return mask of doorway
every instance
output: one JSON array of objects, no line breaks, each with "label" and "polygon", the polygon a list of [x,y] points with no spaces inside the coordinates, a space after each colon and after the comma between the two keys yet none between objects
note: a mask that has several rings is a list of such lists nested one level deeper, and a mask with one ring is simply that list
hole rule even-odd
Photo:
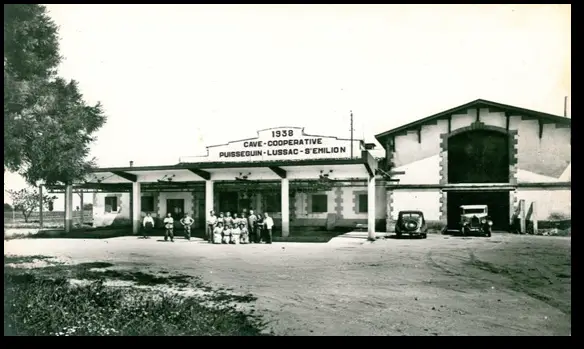
[{"label": "doorway", "polygon": [[238,193],[236,192],[223,192],[219,193],[219,212],[223,212],[224,213],[229,212],[233,213],[235,212],[239,212],[238,209]]},{"label": "doorway", "polygon": [[175,221],[180,220],[184,215],[184,199],[167,199],[166,203],[167,205],[167,214],[170,212]]},{"label": "doorway", "polygon": [[460,218],[460,205],[487,205],[489,214],[493,222],[493,230],[499,230],[508,231],[510,220],[510,196],[509,191],[449,191],[447,194],[447,223],[449,229],[457,229]]}]

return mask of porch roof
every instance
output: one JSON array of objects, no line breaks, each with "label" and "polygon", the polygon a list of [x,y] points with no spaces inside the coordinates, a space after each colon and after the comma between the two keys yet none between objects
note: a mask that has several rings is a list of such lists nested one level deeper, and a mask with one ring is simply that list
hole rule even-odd
[{"label": "porch roof", "polygon": [[177,186],[191,184],[208,180],[221,181],[251,180],[256,181],[274,181],[286,178],[292,181],[299,180],[317,180],[323,177],[333,180],[340,180],[363,179],[375,174],[377,169],[377,161],[367,150],[363,150],[360,157],[337,159],[315,159],[280,161],[244,162],[213,162],[181,163],[174,165],[94,168],[86,177],[84,182],[74,183],[75,188],[99,189],[105,191],[109,189],[113,191],[128,187],[134,182],[164,186]]}]

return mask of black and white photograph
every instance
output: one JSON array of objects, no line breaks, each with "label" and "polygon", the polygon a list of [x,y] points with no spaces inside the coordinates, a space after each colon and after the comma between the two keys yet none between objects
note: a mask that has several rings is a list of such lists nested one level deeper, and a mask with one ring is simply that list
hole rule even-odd
[{"label": "black and white photograph", "polygon": [[4,336],[571,336],[571,4],[4,4]]}]

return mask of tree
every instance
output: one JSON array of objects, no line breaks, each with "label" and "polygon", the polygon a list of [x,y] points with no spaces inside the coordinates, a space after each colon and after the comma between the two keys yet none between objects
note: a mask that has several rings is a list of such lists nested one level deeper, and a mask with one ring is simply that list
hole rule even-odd
[{"label": "tree", "polygon": [[7,212],[12,212],[13,208],[12,207],[9,203],[4,203],[4,211]]},{"label": "tree", "polygon": [[48,15],[45,6],[36,4],[4,4],[4,12],[4,122],[4,168],[21,174],[29,184],[34,185],[41,179],[48,185],[66,183],[83,178],[89,168],[95,165],[95,159],[88,159],[89,146],[94,139],[93,134],[107,121],[100,103],[90,106],[85,103],[76,81],[67,81],[56,76],[56,70],[61,58],[59,54],[57,27]]},{"label": "tree", "polygon": [[88,203],[83,205],[83,210],[86,211],[90,211],[94,208],[93,207],[92,203]]},{"label": "tree", "polygon": [[[39,194],[36,188],[25,188],[17,191],[15,190],[7,190],[8,193],[13,201],[14,209],[22,213],[26,223],[27,222],[31,214],[35,209],[39,207]],[[43,206],[48,207],[53,204],[54,200],[58,197],[44,194],[43,197]]]}]

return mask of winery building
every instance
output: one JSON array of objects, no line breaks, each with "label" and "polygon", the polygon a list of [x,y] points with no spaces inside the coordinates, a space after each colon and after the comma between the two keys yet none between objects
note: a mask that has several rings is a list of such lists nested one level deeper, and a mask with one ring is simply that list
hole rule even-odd
[{"label": "winery building", "polygon": [[386,186],[387,220],[389,230],[399,211],[414,208],[424,212],[427,220],[443,227],[456,228],[461,205],[487,204],[496,230],[507,230],[518,211],[518,203],[523,199],[528,219],[532,216],[540,222],[558,217],[570,217],[571,209],[571,119],[526,109],[479,99],[379,134],[375,137],[386,149],[386,161],[396,171],[405,171],[398,184],[390,183]]},{"label": "winery building", "polygon": [[[571,119],[484,100],[477,100],[379,134],[375,136],[385,151],[385,157],[375,158],[370,151],[375,145],[363,141],[305,134],[303,127],[283,127],[261,130],[252,138],[208,147],[206,156],[182,158],[176,166],[131,166],[95,169],[84,183],[76,183],[65,188],[67,204],[75,190],[93,191],[93,226],[131,225],[138,231],[142,217],[148,212],[159,219],[170,212],[176,219],[187,212],[195,218],[195,229],[204,227],[206,214],[211,210],[218,212],[240,212],[244,209],[253,209],[257,212],[269,212],[284,236],[309,227],[328,229],[350,229],[362,224],[368,227],[370,235],[377,231],[392,231],[399,210],[422,210],[429,224],[437,230],[456,227],[460,204],[487,204],[496,230],[508,230],[516,214],[519,202],[524,202],[529,215],[539,220],[571,216]],[[66,206],[66,228],[70,229],[70,205]]]}]

